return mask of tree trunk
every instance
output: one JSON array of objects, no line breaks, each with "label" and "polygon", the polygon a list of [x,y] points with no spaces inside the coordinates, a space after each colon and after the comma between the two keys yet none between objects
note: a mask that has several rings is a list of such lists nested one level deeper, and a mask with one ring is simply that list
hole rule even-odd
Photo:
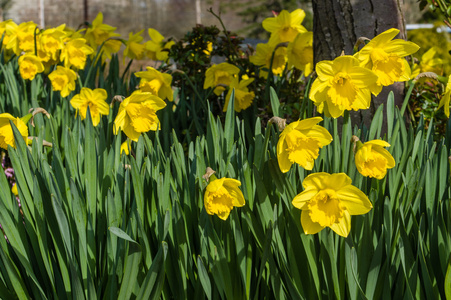
[{"label": "tree trunk", "polygon": [[[397,28],[401,31],[397,38],[406,38],[405,27],[403,14],[401,8],[403,0],[312,0],[314,19],[313,29],[314,35],[314,59],[315,63],[324,60],[332,60],[338,56],[344,51],[345,54],[352,55],[354,45],[359,37],[363,37],[372,38],[390,28]],[[395,98],[395,104],[399,106],[402,104],[404,93],[404,83],[397,83],[388,87],[384,87],[381,93],[377,97],[373,97],[370,109],[351,113],[353,124],[361,124],[362,121],[368,128],[371,121],[373,114],[380,104],[385,103],[390,91],[393,91]]]}]

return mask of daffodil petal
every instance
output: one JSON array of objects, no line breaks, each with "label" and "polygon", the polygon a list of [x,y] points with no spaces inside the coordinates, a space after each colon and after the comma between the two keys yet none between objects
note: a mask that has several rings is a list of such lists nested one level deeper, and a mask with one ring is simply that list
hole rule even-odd
[{"label": "daffodil petal", "polygon": [[343,217],[340,221],[339,223],[335,223],[330,226],[331,229],[336,233],[341,236],[346,237],[348,236],[351,228],[351,221],[350,214],[346,211],[343,212]]},{"label": "daffodil petal", "polygon": [[339,190],[343,188],[344,187],[351,185],[352,181],[351,178],[344,173],[334,173],[326,177],[325,183],[324,183],[326,187],[331,188],[335,190]]},{"label": "daffodil petal", "polygon": [[318,192],[319,191],[313,188],[311,189],[307,189],[300,193],[296,196],[294,198],[292,201],[293,206],[299,209],[303,210],[308,201],[310,201]]},{"label": "daffodil petal", "polygon": [[317,223],[312,221],[308,210],[303,210],[301,213],[301,224],[305,234],[315,234],[319,232],[323,229],[326,228]]},{"label": "daffodil petal", "polygon": [[325,172],[317,172],[319,173],[314,173],[307,176],[302,183],[303,186],[305,190],[309,189],[313,189],[320,190],[327,188],[325,182],[328,181],[329,174]]},{"label": "daffodil petal", "polygon": [[280,138],[277,145],[277,155],[279,167],[281,171],[281,172],[285,173],[289,171],[291,167],[292,164],[289,159],[289,153],[285,150],[287,147],[286,143],[284,138]]},{"label": "daffodil petal", "polygon": [[346,207],[347,211],[352,215],[359,215],[364,214],[370,211],[373,206],[367,196],[360,190],[356,186],[349,185],[339,189],[337,192],[337,196],[342,204]]},{"label": "daffodil petal", "polygon": [[334,76],[334,72],[333,65],[332,61],[321,61],[316,64],[316,71],[318,75],[318,79],[319,78],[323,81],[328,80],[329,78]]},{"label": "daffodil petal", "polygon": [[393,53],[399,56],[400,57],[404,57],[412,54],[418,51],[420,47],[414,43],[400,39],[399,39],[388,42],[383,48],[387,53]]}]

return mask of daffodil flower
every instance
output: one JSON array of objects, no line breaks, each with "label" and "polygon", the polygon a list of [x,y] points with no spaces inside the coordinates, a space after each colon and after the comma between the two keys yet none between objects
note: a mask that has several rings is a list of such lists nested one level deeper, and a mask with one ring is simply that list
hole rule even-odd
[{"label": "daffodil flower", "polygon": [[160,97],[162,99],[168,99],[169,101],[173,101],[173,91],[171,86],[172,80],[172,76],[166,73],[162,73],[159,71],[151,67],[146,67],[147,71],[137,72],[135,74],[136,77],[141,78],[139,86],[139,89],[144,92],[149,92]]},{"label": "daffodil flower", "polygon": [[435,47],[431,47],[430,49],[423,54],[421,58],[420,63],[421,72],[433,72],[438,74],[439,75],[441,74],[444,61],[441,59],[434,56],[437,54],[437,48]]},{"label": "daffodil flower", "polygon": [[301,25],[302,22],[305,17],[305,12],[301,9],[297,9],[290,13],[286,10],[282,10],[277,16],[265,19],[262,23],[263,28],[267,31],[271,33],[271,40],[275,43],[286,42],[290,42],[294,40],[298,33],[302,33],[307,31],[305,27]]},{"label": "daffodil flower", "polygon": [[253,100],[255,97],[255,93],[247,88],[247,86],[255,80],[253,78],[249,79],[239,80],[238,77],[234,77],[230,83],[229,90],[226,96],[223,111],[227,111],[227,109],[229,102],[233,89],[235,89],[235,93],[234,110],[238,112],[247,109],[251,105]]},{"label": "daffodil flower", "polygon": [[67,97],[75,88],[75,82],[77,78],[77,74],[72,70],[68,68],[61,66],[57,66],[57,68],[48,76],[51,82],[54,91],[60,91],[62,97]]},{"label": "daffodil flower", "polygon": [[87,56],[93,53],[95,51],[91,47],[86,44],[86,39],[82,38],[76,38],[74,39],[70,39],[66,44],[64,48],[62,49],[60,57],[60,61],[64,63],[64,67],[69,68],[72,66],[78,69],[82,69],[85,67]]},{"label": "daffodil flower", "polygon": [[46,62],[50,60],[57,61],[59,52],[64,46],[63,40],[66,34],[63,30],[65,25],[61,25],[60,27],[54,28],[44,30],[39,36],[38,51],[42,53],[40,56],[45,58],[40,59]]},{"label": "daffodil flower", "polygon": [[216,214],[220,219],[225,220],[227,219],[233,207],[241,207],[245,205],[245,200],[243,194],[239,188],[241,184],[239,180],[228,178],[223,178],[217,179],[213,174],[210,178],[210,182],[207,186],[204,196],[204,205],[207,213],[211,215]]},{"label": "daffodil flower", "polygon": [[379,93],[383,86],[387,86],[399,81],[404,81],[409,80],[410,71],[410,67],[404,57],[412,54],[419,50],[419,46],[414,43],[400,39],[392,40],[399,32],[399,30],[392,28],[376,36],[358,52],[355,55],[359,60],[362,66],[371,70],[378,76],[377,84]]},{"label": "daffodil flower", "polygon": [[[114,37],[120,36],[120,34],[114,32],[117,28],[103,23],[103,15],[100,11],[93,21],[90,27],[88,27],[85,33],[84,37],[92,48],[95,49],[108,39]],[[121,41],[116,41],[119,42],[119,46]]]},{"label": "daffodil flower", "polygon": [[151,59],[157,61],[167,61],[168,57],[169,50],[175,43],[174,41],[164,42],[165,37],[156,30],[152,28],[148,28],[148,32],[150,40],[145,43],[146,55]]},{"label": "daffodil flower", "polygon": [[451,74],[448,78],[448,83],[447,83],[445,91],[439,103],[438,109],[442,107],[444,108],[444,112],[447,117],[449,118],[450,114],[450,108],[449,108],[451,89]]},{"label": "daffodil flower", "polygon": [[[277,43],[271,41],[265,44],[257,44],[256,51],[254,55],[250,56],[249,61],[255,65],[263,67],[267,69],[271,69],[273,74],[278,76],[282,74],[285,69],[288,58],[287,55],[287,48],[283,46],[276,47]],[[264,71],[260,71],[260,77],[267,77],[268,72]]]},{"label": "daffodil flower", "polygon": [[44,71],[44,67],[41,61],[38,57],[33,54],[25,54],[21,56],[20,56],[18,61],[19,65],[19,71],[22,78],[25,79],[33,80],[37,74],[42,72]]},{"label": "daffodil flower", "polygon": [[14,33],[17,30],[18,26],[14,21],[10,20],[5,20],[7,21],[0,22],[0,36],[4,37],[3,38],[3,43],[2,41],[3,46],[7,46],[8,42],[9,42],[10,38]]},{"label": "daffodil flower", "polygon": [[214,88],[214,93],[219,96],[232,82],[232,78],[240,72],[240,68],[228,63],[224,62],[217,65],[214,65],[207,69],[205,73],[205,79],[203,89],[207,89],[211,87]]},{"label": "daffodil flower", "polygon": [[314,160],[319,156],[319,149],[331,143],[332,137],[328,131],[323,127],[316,124],[324,120],[320,117],[316,117],[294,122],[287,125],[280,135],[277,147],[277,156],[280,169],[283,173],[288,172],[292,164],[297,163],[305,169],[311,171],[314,165]]},{"label": "daffodil flower", "polygon": [[16,146],[12,128],[9,121],[12,121],[19,131],[25,142],[28,143],[28,128],[25,122],[21,119],[13,116],[8,113],[2,113],[0,116],[0,147],[7,150],[9,144],[12,148],[16,148]]},{"label": "daffodil flower", "polygon": [[82,88],[79,94],[72,97],[70,103],[77,111],[80,115],[83,121],[86,117],[87,113],[87,109],[89,106],[93,126],[97,126],[99,123],[102,115],[109,115],[109,107],[105,100],[107,99],[107,94],[106,90],[102,89],[98,89]]},{"label": "daffodil flower", "polygon": [[355,162],[357,169],[362,176],[369,177],[379,179],[383,179],[387,173],[387,169],[392,169],[395,165],[395,161],[393,157],[385,148],[390,146],[390,144],[382,140],[375,140],[369,141],[363,144],[358,139],[356,143]]},{"label": "daffodil flower", "polygon": [[355,57],[349,56],[341,56],[331,61],[322,61],[316,64],[317,79],[313,82],[310,94],[311,99],[317,107],[320,113],[324,111],[326,116],[336,118],[341,116],[345,110],[356,110],[369,108],[371,99],[371,93],[375,94],[376,82],[378,78],[372,71],[360,66],[358,61]]},{"label": "daffodil flower", "polygon": [[351,178],[344,173],[330,174],[323,172],[311,174],[306,177],[302,183],[305,190],[293,198],[292,205],[301,210],[301,223],[305,234],[313,234],[317,233],[326,227],[328,227],[341,236],[347,237],[351,228],[351,215],[359,215],[368,213],[372,209],[372,204],[366,195],[356,187],[351,185]]},{"label": "daffodil flower", "polygon": [[132,140],[136,142],[138,141],[140,135],[151,130],[155,131],[160,128],[160,123],[158,118],[156,112],[166,106],[166,103],[160,98],[148,92],[135,91],[132,95],[122,101],[117,115],[114,122],[114,134],[118,133],[119,128]]},{"label": "daffodil flower", "polygon": [[127,57],[131,59],[135,59],[139,60],[143,58],[145,53],[145,45],[140,43],[143,41],[143,37],[140,35],[142,34],[144,30],[142,30],[134,34],[131,31],[129,34],[129,38],[127,42],[126,43],[126,48],[124,51],[124,60],[126,56]]},{"label": "daffodil flower", "polygon": [[306,32],[304,33],[299,33],[293,41],[289,43],[287,49],[287,53],[288,63],[298,69],[304,72],[304,76],[308,76],[313,70],[313,32]]},{"label": "daffodil flower", "polygon": [[121,144],[120,151],[121,155],[123,152],[125,155],[129,155],[129,150],[131,146],[131,141],[127,139],[127,141],[126,141]]},{"label": "daffodil flower", "polygon": [[7,49],[11,49],[18,57],[22,52],[34,52],[35,48],[35,32],[37,28],[37,24],[32,21],[28,21],[30,22],[25,22],[18,25],[9,37],[8,43],[6,46]]}]

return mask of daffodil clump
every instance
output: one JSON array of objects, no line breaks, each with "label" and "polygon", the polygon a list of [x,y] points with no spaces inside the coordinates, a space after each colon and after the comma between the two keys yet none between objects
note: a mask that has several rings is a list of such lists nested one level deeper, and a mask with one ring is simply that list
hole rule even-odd
[{"label": "daffodil clump", "polygon": [[[304,28],[304,10],[275,12],[262,22],[269,41],[249,46],[242,37],[222,27],[197,25],[182,38],[165,37],[154,28],[138,28],[122,37],[102,13],[76,30],[63,25],[52,28],[40,28],[33,22],[0,21],[1,46],[0,87],[0,149],[3,172],[0,176],[0,230],[5,239],[0,238],[1,298],[35,299],[50,298],[163,299],[277,299],[366,298],[446,298],[451,280],[450,200],[451,120],[436,143],[434,121],[450,114],[451,78],[446,72],[446,60],[437,58],[437,47],[412,60],[418,45],[395,38],[398,31],[392,28],[366,41],[364,45],[331,60],[313,62],[313,33]],[[423,96],[428,88],[434,113],[416,123],[408,99]],[[384,106],[375,107],[374,96],[378,101],[393,82],[408,89],[402,106],[396,107],[399,99],[390,94]],[[370,127],[353,117],[373,116]]]},{"label": "daffodil clump", "polygon": [[101,11],[86,29],[74,30],[63,25],[53,28],[40,29],[35,22],[26,22],[18,25],[11,20],[0,22],[0,34],[4,35],[3,46],[6,58],[12,57],[13,54],[19,57],[20,73],[23,79],[33,80],[37,73],[50,72],[51,66],[61,64],[66,68],[76,71],[84,69],[88,59],[94,59],[96,52],[100,53],[103,62],[119,52],[122,44],[125,44],[124,56],[133,59],[140,59],[147,58],[164,61],[168,59],[168,52],[174,42],[163,42],[164,37],[153,28],[148,28],[150,40],[144,43],[142,35],[144,29],[135,34],[130,33],[128,40],[120,39],[120,34],[115,32],[117,28],[103,23],[103,15]]},{"label": "daffodil clump", "polygon": [[262,43],[257,45],[256,53],[250,57],[250,61],[254,64],[261,67],[260,76],[267,78],[269,69],[275,76],[281,76],[285,70],[287,62],[290,68],[293,67],[303,72],[304,76],[309,76],[313,69],[313,33],[309,31],[301,24],[305,17],[305,13],[302,9],[298,9],[290,13],[284,9],[279,13],[274,13],[274,17],[265,19],[262,24],[263,28],[271,34],[268,43]]}]

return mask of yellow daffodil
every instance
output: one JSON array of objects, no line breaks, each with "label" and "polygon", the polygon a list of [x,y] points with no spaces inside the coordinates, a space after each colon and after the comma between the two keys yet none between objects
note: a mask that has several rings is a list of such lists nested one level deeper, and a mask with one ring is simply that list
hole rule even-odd
[{"label": "yellow daffodil", "polygon": [[233,207],[241,207],[245,205],[245,200],[243,194],[239,188],[241,184],[239,180],[228,178],[224,178],[216,179],[215,175],[210,176],[210,182],[207,186],[204,196],[204,205],[207,213],[211,215],[216,214],[220,219],[225,220],[227,219]]},{"label": "yellow daffodil", "polygon": [[271,38],[275,43],[286,42],[290,42],[294,40],[298,33],[302,33],[307,31],[304,26],[300,25],[305,17],[305,13],[302,9],[298,9],[290,13],[286,10],[282,10],[277,16],[265,19],[262,23],[263,28],[267,31],[271,33]]},{"label": "yellow daffodil", "polygon": [[131,145],[129,144],[131,143],[130,140],[126,139],[128,140],[126,141],[121,144],[120,151],[121,155],[123,152],[125,155],[129,155],[129,150]]},{"label": "yellow daffodil", "polygon": [[152,28],[148,28],[148,32],[150,40],[145,43],[146,55],[151,59],[155,61],[167,61],[168,57],[168,51],[175,43],[174,41],[164,42],[165,37],[156,30]]},{"label": "yellow daffodil", "polygon": [[57,69],[52,72],[48,76],[51,82],[54,91],[60,91],[62,97],[67,97],[75,88],[75,82],[77,78],[77,74],[72,70],[68,68],[61,66],[57,66]]},{"label": "yellow daffodil", "polygon": [[312,174],[306,177],[302,183],[304,190],[293,199],[292,204],[297,208],[302,210],[301,215],[301,223],[305,234],[313,234],[317,233],[326,227],[330,227],[335,232],[341,236],[347,237],[350,231],[351,223],[351,215],[359,215],[364,214],[370,211],[373,206],[366,195],[356,187],[352,186],[351,178],[344,173],[330,174],[321,172]]},{"label": "yellow daffodil", "polygon": [[103,61],[105,61],[105,59],[111,59],[112,55],[113,54],[118,53],[121,47],[122,43],[120,40],[111,39],[106,41],[105,42],[101,50],[102,60]]},{"label": "yellow daffodil", "polygon": [[80,115],[83,121],[86,117],[87,113],[87,109],[89,106],[93,126],[97,126],[99,124],[101,116],[109,114],[109,106],[105,100],[107,99],[107,94],[106,90],[102,89],[98,89],[82,88],[79,94],[74,95],[70,101],[71,105],[75,108]]},{"label": "yellow daffodil", "polygon": [[168,99],[169,101],[173,101],[173,91],[171,86],[172,80],[172,76],[166,73],[162,73],[155,69],[151,67],[146,67],[147,71],[137,72],[135,74],[136,77],[141,78],[139,86],[140,90],[144,92],[149,92],[156,95],[162,99]]},{"label": "yellow daffodil", "polygon": [[392,169],[395,165],[395,161],[392,155],[384,148],[390,146],[390,144],[382,140],[375,140],[369,141],[363,144],[356,137],[352,137],[356,140],[355,162],[358,172],[364,176],[379,179],[383,179],[387,173],[387,169]]},{"label": "yellow daffodil", "polygon": [[25,54],[21,56],[20,56],[18,60],[19,67],[19,71],[22,78],[25,79],[33,80],[35,78],[36,74],[40,73],[44,71],[44,67],[42,63],[38,57],[32,54]]},{"label": "yellow daffodil", "polygon": [[230,84],[232,82],[232,78],[238,74],[240,70],[239,68],[229,63],[224,62],[217,65],[214,65],[207,69],[205,75],[204,89],[214,88],[214,93],[219,96]]},{"label": "yellow daffodil", "polygon": [[[249,61],[255,65],[265,67],[263,68],[269,69],[272,65],[272,73],[275,75],[281,75],[285,69],[286,64],[288,59],[287,56],[287,48],[283,46],[276,47],[276,43],[271,43],[263,44],[259,43],[261,44],[257,44],[256,51],[254,55],[250,56]],[[260,77],[267,77],[268,73],[267,71],[260,71]],[[271,60],[273,57],[272,64],[271,66]],[[274,57],[272,56],[274,51]]]},{"label": "yellow daffodil", "polygon": [[11,49],[18,57],[22,52],[27,52],[34,53],[35,49],[35,30],[37,34],[38,32],[37,24],[31,21],[30,22],[20,23],[10,36],[8,43],[6,46],[7,49]]},{"label": "yellow daffodil", "polygon": [[434,56],[438,53],[436,47],[432,47],[422,55],[420,62],[420,66],[421,72],[433,72],[437,74],[441,74],[442,72],[444,61],[441,59]]},{"label": "yellow daffodil", "polygon": [[91,47],[86,44],[86,40],[83,38],[75,38],[77,39],[72,39],[67,42],[61,53],[60,58],[66,68],[70,68],[72,66],[78,69],[84,69],[86,62],[87,56],[93,53],[95,51]]},{"label": "yellow daffodil", "polygon": [[238,77],[234,77],[230,83],[229,90],[226,96],[223,111],[227,111],[228,104],[232,93],[232,90],[235,89],[235,93],[234,110],[239,112],[246,109],[251,105],[254,98],[255,98],[255,94],[253,91],[249,92],[248,85],[254,81],[254,79],[247,79],[239,81]]},{"label": "yellow daffodil", "polygon": [[137,142],[141,133],[145,133],[151,130],[155,131],[161,127],[156,112],[166,106],[166,103],[159,97],[147,92],[136,91],[131,95],[122,101],[118,113],[114,122],[114,126],[113,128],[114,134],[118,133],[119,128],[132,140]]},{"label": "yellow daffodil", "polygon": [[332,61],[322,61],[316,64],[317,79],[313,82],[310,94],[311,99],[317,107],[319,112],[324,112],[326,116],[336,118],[342,115],[345,110],[356,110],[370,108],[371,92],[375,93],[376,83],[378,77],[371,71],[358,65],[359,61],[355,57],[349,56],[341,56]]},{"label": "yellow daffodil", "polygon": [[313,69],[313,32],[306,32],[304,33],[299,33],[293,41],[288,44],[287,51],[287,56],[289,65],[294,67],[304,72],[304,76],[309,76]]},{"label": "yellow daffodil", "polygon": [[451,74],[448,78],[448,83],[447,83],[445,91],[439,103],[439,105],[437,109],[441,108],[443,105],[445,115],[449,118],[450,114],[449,104],[450,104],[451,85]]},{"label": "yellow daffodil", "polygon": [[307,119],[293,122],[286,126],[280,135],[277,147],[277,156],[280,169],[283,173],[288,172],[292,164],[297,163],[305,169],[311,171],[314,165],[314,160],[319,156],[319,149],[331,143],[332,137],[326,129],[316,124],[323,120],[320,116]]},{"label": "yellow daffodil", "polygon": [[66,35],[64,41],[65,42],[66,42],[72,39],[83,38],[85,38],[84,31],[85,33],[86,29],[75,30],[72,28],[65,26],[64,29],[63,29]]},{"label": "yellow daffodil", "polygon": [[404,81],[409,80],[410,67],[404,57],[412,54],[419,50],[419,46],[411,42],[405,41],[400,39],[392,40],[399,32],[399,30],[392,28],[382,33],[375,37],[358,52],[355,54],[362,66],[371,70],[378,76],[377,84],[379,92],[382,88],[382,86],[387,86],[399,81]]},{"label": "yellow daffodil", "polygon": [[14,117],[8,113],[2,113],[0,116],[0,147],[7,150],[9,144],[12,148],[16,148],[16,146],[12,128],[9,121],[12,121],[19,131],[25,142],[28,143],[28,128],[26,124],[18,117]]},{"label": "yellow daffodil", "polygon": [[63,30],[65,25],[62,25],[57,28],[46,29],[40,34],[39,38],[38,51],[44,53],[40,56],[42,61],[48,61],[50,60],[57,61],[58,57],[58,52],[64,47],[63,40],[66,34]]},{"label": "yellow daffodil", "polygon": [[129,38],[127,42],[126,43],[126,48],[124,51],[124,60],[126,56],[131,59],[135,59],[139,60],[143,58],[145,53],[145,45],[140,43],[143,41],[143,37],[140,35],[142,34],[144,30],[142,30],[134,34],[131,31],[129,34]]},{"label": "yellow daffodil", "polygon": [[3,36],[3,43],[2,41],[3,46],[6,46],[8,43],[10,39],[10,38],[16,30],[17,30],[18,26],[16,23],[11,20],[5,20],[7,21],[0,22],[0,36]]},{"label": "yellow daffodil", "polygon": [[89,45],[94,49],[95,49],[108,39],[107,38],[120,36],[120,34],[114,32],[117,28],[103,23],[103,15],[100,11],[93,21],[90,27],[87,28],[84,38],[88,41]]}]

